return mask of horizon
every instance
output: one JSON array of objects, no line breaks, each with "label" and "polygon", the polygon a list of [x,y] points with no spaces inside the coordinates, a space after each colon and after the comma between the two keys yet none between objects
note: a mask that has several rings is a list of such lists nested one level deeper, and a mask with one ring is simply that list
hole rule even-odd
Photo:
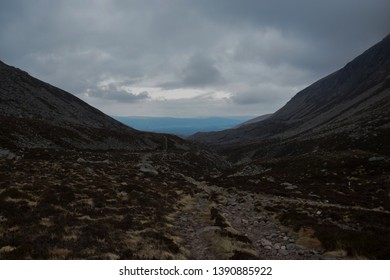
[{"label": "horizon", "polygon": [[257,116],[227,117],[164,117],[142,116],[110,116],[121,123],[138,130],[150,132],[165,133],[173,134],[186,137],[199,132],[204,132],[219,131],[236,127],[256,117]]},{"label": "horizon", "polygon": [[163,116],[143,115],[109,115],[110,117],[117,118],[115,117],[122,118],[162,118],[181,119],[208,119],[215,118],[232,119],[236,119],[253,118],[258,117],[255,115],[250,115],[252,116],[244,115],[235,115],[231,116],[227,115],[211,116],[181,116],[177,117],[169,116]]}]

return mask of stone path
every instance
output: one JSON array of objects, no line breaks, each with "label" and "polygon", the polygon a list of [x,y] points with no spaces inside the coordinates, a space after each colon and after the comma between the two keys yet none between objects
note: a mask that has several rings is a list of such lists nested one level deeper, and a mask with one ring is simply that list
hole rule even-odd
[{"label": "stone path", "polygon": [[[196,181],[192,178],[184,176],[186,180],[194,186],[194,194],[191,200],[187,200],[187,211],[182,212],[178,219],[178,231],[184,241],[184,245],[190,253],[190,258],[197,259],[216,259],[234,257],[236,252],[244,252],[243,258],[251,258],[251,256],[261,259],[323,259],[322,252],[319,242],[309,236],[304,237],[312,240],[311,244],[313,248],[308,248],[299,243],[303,237],[281,224],[264,209],[268,202],[267,197],[238,191],[230,192],[220,187],[214,185],[210,186],[205,182]],[[212,219],[212,211],[217,211],[227,223],[227,227],[217,225],[216,219]]]}]

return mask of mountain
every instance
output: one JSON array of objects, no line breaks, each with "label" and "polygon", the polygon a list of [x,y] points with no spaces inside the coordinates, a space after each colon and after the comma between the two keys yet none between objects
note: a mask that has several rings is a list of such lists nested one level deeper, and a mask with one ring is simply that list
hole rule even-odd
[{"label": "mountain", "polygon": [[269,117],[273,115],[271,114],[266,114],[259,116],[248,120],[236,126],[235,128],[237,128],[251,124],[256,123],[257,123],[264,120],[269,118]]},{"label": "mountain", "polygon": [[230,128],[250,118],[251,117],[215,117],[193,118],[184,118],[162,117],[150,117],[125,116],[121,117],[113,117],[122,123],[140,130],[162,133],[169,133],[181,136],[187,136],[200,131],[217,131]]},{"label": "mountain", "polygon": [[390,36],[387,36],[380,42],[356,58],[341,69],[316,82],[295,95],[288,103],[266,120],[233,129],[211,133],[197,133],[190,138],[196,141],[217,148],[222,151],[238,154],[242,152],[248,154],[261,156],[266,154],[271,155],[281,155],[302,153],[320,149],[351,149],[356,148],[381,153],[390,154],[389,130],[390,112]]},{"label": "mountain", "polygon": [[21,70],[7,65],[0,61],[0,147],[13,150],[28,148],[85,149],[123,149],[127,150],[158,149],[163,147],[166,137],[175,141],[182,141],[174,137],[141,132],[124,125],[110,117],[71,94],[35,78]]}]

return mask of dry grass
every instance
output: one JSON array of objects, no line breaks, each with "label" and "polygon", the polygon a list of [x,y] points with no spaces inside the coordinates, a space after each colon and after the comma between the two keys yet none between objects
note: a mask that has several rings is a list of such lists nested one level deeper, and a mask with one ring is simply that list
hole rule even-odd
[{"label": "dry grass", "polygon": [[302,227],[298,232],[298,239],[296,243],[299,247],[300,246],[304,248],[313,249],[319,250],[322,249],[322,244],[315,235],[315,231],[312,228],[308,227]]}]

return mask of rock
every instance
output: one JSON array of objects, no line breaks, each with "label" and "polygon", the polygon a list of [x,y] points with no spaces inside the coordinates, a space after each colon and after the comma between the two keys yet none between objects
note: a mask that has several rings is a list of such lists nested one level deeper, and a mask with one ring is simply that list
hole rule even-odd
[{"label": "rock", "polygon": [[293,190],[298,188],[298,187],[294,185],[292,186],[285,187],[286,190]]},{"label": "rock", "polygon": [[271,233],[273,234],[269,235],[269,238],[272,239],[278,236],[276,233]]},{"label": "rock", "polygon": [[82,158],[78,158],[77,161],[77,163],[84,163],[87,161]]},{"label": "rock", "polygon": [[376,156],[372,156],[374,157],[369,158],[369,162],[382,161],[384,161],[386,158],[382,156],[378,157]]},{"label": "rock", "polygon": [[294,250],[296,248],[295,244],[291,243],[290,243],[286,245],[286,249],[289,250]]},{"label": "rock", "polygon": [[88,174],[92,175],[96,175],[95,171],[91,168],[89,167],[87,167],[84,169]]},{"label": "rock", "polygon": [[287,250],[283,249],[282,249],[278,251],[281,255],[285,256],[289,254],[289,252]]},{"label": "rock", "polygon": [[263,238],[263,239],[260,240],[261,245],[264,247],[270,246],[271,247],[272,246],[272,242],[271,242],[268,240]]},{"label": "rock", "polygon": [[13,251],[17,248],[8,245],[6,246],[5,246],[1,248],[0,249],[0,253],[8,253]]},{"label": "rock", "polygon": [[287,182],[283,182],[285,183],[281,183],[280,185],[285,187],[286,190],[293,190],[299,188],[295,185],[291,184]]},{"label": "rock", "polygon": [[140,171],[144,173],[146,173],[152,175],[156,175],[160,174],[158,172],[151,164],[147,163],[143,163],[139,165]]},{"label": "rock", "polygon": [[265,179],[268,181],[274,183],[275,181],[275,179],[271,176],[270,176]]},{"label": "rock", "polygon": [[6,149],[0,149],[0,158],[10,159],[9,160],[19,159],[21,158],[12,152]]}]

